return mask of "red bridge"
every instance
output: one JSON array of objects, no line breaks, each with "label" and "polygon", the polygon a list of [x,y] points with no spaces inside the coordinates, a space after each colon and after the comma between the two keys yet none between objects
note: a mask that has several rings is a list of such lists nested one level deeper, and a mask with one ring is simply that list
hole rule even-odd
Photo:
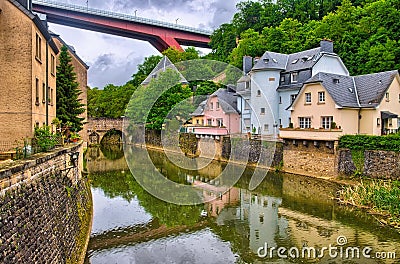
[{"label": "red bridge", "polygon": [[132,15],[123,14],[58,2],[45,0],[33,0],[32,5],[32,10],[36,12],[46,14],[48,22],[89,30],[131,38],[148,41],[159,51],[163,51],[169,47],[175,47],[182,50],[181,45],[200,47],[208,48],[209,39],[211,32],[204,30],[171,23],[165,22],[139,17]]}]

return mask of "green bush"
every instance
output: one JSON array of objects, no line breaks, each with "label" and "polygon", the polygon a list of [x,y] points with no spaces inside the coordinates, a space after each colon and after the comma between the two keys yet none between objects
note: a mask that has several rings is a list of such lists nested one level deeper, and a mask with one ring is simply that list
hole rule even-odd
[{"label": "green bush", "polygon": [[339,148],[347,148],[353,150],[377,150],[400,151],[400,134],[390,134],[392,135],[381,136],[359,135],[346,135],[342,136],[339,140]]},{"label": "green bush", "polygon": [[41,128],[37,127],[36,126],[34,134],[34,138],[39,149],[39,151],[45,152],[50,150],[54,148],[57,142],[56,136],[50,131],[50,127],[49,126],[45,126]]}]

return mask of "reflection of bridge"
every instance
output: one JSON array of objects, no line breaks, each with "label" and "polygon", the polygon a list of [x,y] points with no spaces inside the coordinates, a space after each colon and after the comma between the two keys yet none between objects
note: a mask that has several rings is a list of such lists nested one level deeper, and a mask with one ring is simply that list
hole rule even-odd
[{"label": "reflection of bridge", "polygon": [[148,41],[159,51],[163,51],[169,47],[174,47],[181,49],[180,45],[194,46],[208,48],[209,39],[211,32],[172,23],[163,22],[131,15],[117,13],[59,2],[46,0],[33,0],[33,11],[40,13],[46,14],[48,22],[110,34],[131,38]]},{"label": "reflection of bridge", "polygon": [[115,118],[117,119],[109,118],[89,118],[88,121],[87,125],[87,129],[89,137],[89,144],[99,144],[103,138],[106,133],[112,130],[114,130],[122,132],[123,120],[122,118]]}]

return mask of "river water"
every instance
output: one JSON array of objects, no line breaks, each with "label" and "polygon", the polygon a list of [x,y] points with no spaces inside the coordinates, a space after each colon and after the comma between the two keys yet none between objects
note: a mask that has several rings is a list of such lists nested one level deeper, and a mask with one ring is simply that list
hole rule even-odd
[{"label": "river water", "polygon": [[[130,172],[121,147],[114,146],[89,149],[86,154],[86,168],[91,179],[94,208],[94,215],[92,231],[86,258],[86,263],[232,263],[399,263],[400,255],[400,234],[396,230],[381,226],[374,217],[358,210],[340,206],[332,199],[338,189],[337,185],[321,180],[281,173],[269,173],[257,188],[251,191],[248,188],[253,169],[247,168],[238,182],[226,193],[217,195],[217,199],[203,205],[182,206],[166,203],[152,196],[141,187]],[[206,169],[195,171],[184,170],[172,164],[162,152],[148,151],[155,166],[164,176],[177,182],[188,184],[198,181],[213,186],[220,184],[215,179],[227,165],[213,161]],[[375,253],[388,256],[393,252],[397,253],[397,259],[377,259]],[[280,255],[276,252],[279,247],[283,248]],[[312,248],[316,249],[316,258],[313,254]],[[144,172],[155,168],[143,168]],[[355,247],[361,252],[359,258]],[[331,245],[331,249],[321,250]]]}]

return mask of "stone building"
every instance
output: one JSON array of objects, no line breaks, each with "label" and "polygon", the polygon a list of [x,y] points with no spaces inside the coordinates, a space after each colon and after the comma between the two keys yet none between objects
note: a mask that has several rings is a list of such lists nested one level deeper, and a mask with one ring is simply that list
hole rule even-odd
[{"label": "stone building", "polygon": [[38,16],[31,12],[31,3],[27,0],[1,0],[0,5],[0,58],[2,62],[0,66],[0,141],[15,145],[16,141],[21,141],[25,138],[33,136],[35,126],[49,125],[56,116],[56,57],[59,51],[47,29]]},{"label": "stone building", "polygon": [[81,118],[84,118],[84,122],[83,129],[79,133],[84,140],[84,141],[88,142],[87,126],[86,124],[88,119],[87,118],[87,72],[89,67],[77,54],[73,46],[69,45],[57,34],[50,32],[53,40],[57,47],[61,50],[61,47],[65,45],[68,49],[68,52],[72,59],[71,62],[74,68],[74,72],[76,73],[77,81],[79,84],[79,88],[82,93],[80,94],[79,98],[81,103],[85,104],[85,112],[80,115]]}]

